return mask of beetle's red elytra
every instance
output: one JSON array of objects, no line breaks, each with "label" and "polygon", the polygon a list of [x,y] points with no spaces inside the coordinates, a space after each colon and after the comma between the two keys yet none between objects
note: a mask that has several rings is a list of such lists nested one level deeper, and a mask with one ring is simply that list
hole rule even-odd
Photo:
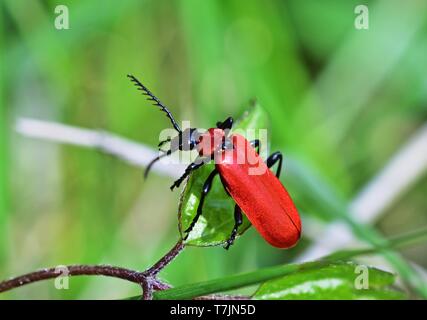
[{"label": "beetle's red elytra", "polygon": [[[272,245],[279,248],[288,248],[294,246],[300,238],[301,232],[301,221],[297,210],[290,196],[285,188],[279,180],[270,170],[261,158],[256,151],[244,137],[239,135],[231,135],[234,144],[240,146],[245,144],[246,148],[240,148],[227,150],[219,157],[215,163],[223,184],[228,192],[263,238]],[[264,174],[247,174],[251,166],[255,166]],[[235,159],[239,157],[238,153],[242,154],[240,156],[249,160],[240,165]],[[253,159],[259,160],[254,163]]]},{"label": "beetle's red elytra", "polygon": [[[270,155],[265,163],[259,155],[260,140],[249,141],[239,134],[229,134],[233,124],[231,116],[222,122],[217,122],[216,128],[211,128],[202,134],[197,128],[189,128],[183,131],[181,129],[166,106],[132,75],[127,75],[131,80],[144,95],[164,112],[171,122],[178,135],[174,138],[161,141],[158,149],[163,152],[149,163],[145,172],[146,177],[153,163],[177,150],[186,151],[196,149],[199,154],[198,158],[187,167],[183,175],[172,184],[171,189],[178,187],[192,172],[211,160],[215,161],[215,168],[210,174],[204,183],[201,193],[196,215],[189,226],[185,231],[186,239],[201,215],[204,201],[211,188],[214,177],[218,174],[226,191],[236,203],[234,211],[234,225],[226,242],[224,248],[228,249],[233,243],[237,235],[238,228],[242,223],[242,214],[246,215],[249,220],[263,238],[274,247],[281,248],[288,248],[294,246],[298,241],[301,235],[302,226],[298,212],[289,194],[279,179],[283,158],[281,152],[276,152]],[[276,175],[269,169],[276,163],[278,163]],[[169,142],[170,146],[169,150],[161,150],[162,146]]]}]

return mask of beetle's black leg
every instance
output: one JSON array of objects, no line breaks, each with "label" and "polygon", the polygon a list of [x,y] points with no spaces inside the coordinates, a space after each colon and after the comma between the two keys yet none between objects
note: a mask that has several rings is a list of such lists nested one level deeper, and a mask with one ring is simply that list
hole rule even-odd
[{"label": "beetle's black leg", "polygon": [[172,150],[167,150],[169,151],[164,151],[166,152],[160,155],[155,158],[148,164],[144,173],[144,179],[147,178],[149,172],[153,164],[162,158],[168,156],[172,153]]},{"label": "beetle's black leg", "polygon": [[234,213],[234,217],[235,223],[232,231],[231,234],[224,247],[227,251],[232,244],[233,244],[237,234],[238,228],[242,223],[243,219],[241,208],[236,204],[235,206]]},{"label": "beetle's black leg", "polygon": [[279,178],[280,176],[282,165],[282,163],[283,157],[281,152],[277,151],[278,152],[275,152],[268,157],[266,163],[269,168],[271,168],[277,161],[279,162],[278,165],[276,173],[276,177]]},{"label": "beetle's black leg", "polygon": [[255,140],[250,141],[251,146],[256,149],[257,149],[257,153],[259,154],[261,145],[261,143],[259,139],[255,139]]},{"label": "beetle's black leg", "polygon": [[208,194],[211,189],[212,183],[214,178],[218,172],[215,168],[210,174],[204,183],[200,199],[197,210],[197,212],[190,225],[185,231],[186,235],[184,238],[184,240],[187,238],[189,233],[190,233],[194,226],[197,222],[202,213],[203,206],[206,195]]},{"label": "beetle's black leg", "polygon": [[228,117],[224,122],[217,122],[216,124],[217,128],[224,130],[231,130],[233,123],[233,119],[232,117]]},{"label": "beetle's black leg", "polygon": [[162,146],[166,143],[171,141],[171,137],[168,137],[168,138],[162,141],[160,141],[160,144],[159,142],[158,146],[160,149],[161,147]]},{"label": "beetle's black leg", "polygon": [[177,180],[176,180],[170,188],[172,191],[175,187],[179,187],[186,177],[191,174],[191,172],[199,168],[205,164],[211,158],[202,157],[198,157],[195,162],[191,163],[185,170],[184,174]]}]

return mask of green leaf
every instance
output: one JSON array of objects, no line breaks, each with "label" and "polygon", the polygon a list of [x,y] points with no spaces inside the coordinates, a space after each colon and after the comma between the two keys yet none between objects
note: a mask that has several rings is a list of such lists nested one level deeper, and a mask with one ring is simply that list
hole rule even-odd
[{"label": "green leaf", "polygon": [[[211,190],[205,200],[202,215],[185,242],[187,245],[202,246],[211,246],[223,244],[229,237],[234,224],[234,202],[232,198],[226,194],[219,177],[216,177]],[[203,185],[209,174],[215,167],[214,163],[209,163],[197,170],[191,175],[182,192],[178,214],[179,222],[179,230],[182,238],[184,236],[184,232],[191,223],[196,213]],[[233,127],[233,132],[241,134],[250,140],[257,139],[261,139],[261,156],[266,157],[268,142],[265,137],[259,134],[258,129],[268,129],[268,119],[266,113],[257,103],[253,103],[250,109],[245,112],[241,118],[239,118]],[[242,234],[250,227],[250,223],[244,215],[242,226],[239,227],[238,235]]]},{"label": "green leaf", "polygon": [[297,273],[293,273],[277,279],[270,280],[261,285],[253,297],[254,299],[271,300],[276,300],[309,299],[313,300],[326,299],[349,299],[353,300],[358,299],[401,299],[404,297],[403,293],[388,288],[387,286],[392,285],[395,280],[395,276],[391,273],[374,268],[360,265],[353,263],[345,263],[333,263],[317,268],[303,270]]}]

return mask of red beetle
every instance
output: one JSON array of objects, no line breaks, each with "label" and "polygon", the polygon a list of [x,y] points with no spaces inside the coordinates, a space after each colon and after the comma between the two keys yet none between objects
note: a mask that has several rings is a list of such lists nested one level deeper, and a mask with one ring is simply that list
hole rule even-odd
[{"label": "red beetle", "polygon": [[[269,156],[266,163],[262,160],[255,148],[259,151],[260,145],[259,140],[249,141],[239,134],[229,134],[234,120],[230,117],[223,122],[218,122],[216,128],[212,128],[203,133],[194,127],[182,131],[168,109],[138,80],[133,75],[128,75],[132,82],[157,106],[166,113],[178,135],[174,138],[161,141],[158,147],[163,153],[151,161],[145,172],[146,177],[153,163],[177,150],[188,151],[196,148],[200,156],[187,167],[183,175],[171,185],[172,190],[177,187],[194,171],[214,159],[215,167],[206,180],[203,186],[197,212],[190,225],[184,232],[188,235],[201,215],[205,198],[211,188],[214,177],[218,174],[226,191],[236,202],[234,213],[235,223],[225,246],[226,250],[233,244],[239,227],[242,222],[242,211],[264,239],[272,245],[279,248],[289,248],[296,244],[301,234],[301,221],[297,210],[289,194],[279,179],[283,159],[281,152],[276,152]],[[170,142],[170,148],[166,152],[160,149],[166,142]],[[275,176],[270,169],[278,161],[278,168]]]}]

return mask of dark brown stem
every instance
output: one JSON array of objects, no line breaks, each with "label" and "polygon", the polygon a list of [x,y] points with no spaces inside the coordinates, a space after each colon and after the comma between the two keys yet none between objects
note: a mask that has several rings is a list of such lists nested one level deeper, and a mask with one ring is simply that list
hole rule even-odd
[{"label": "dark brown stem", "polygon": [[194,298],[194,300],[251,300],[251,297],[247,296],[237,295],[226,295],[214,294],[212,295],[202,296]]},{"label": "dark brown stem", "polygon": [[143,292],[142,299],[145,300],[152,300],[153,296],[153,283],[152,285],[151,281],[146,281],[142,284]]},{"label": "dark brown stem", "polygon": [[156,278],[157,274],[177,256],[185,246],[180,239],[177,244],[163,257],[154,265],[145,271],[141,272],[124,268],[106,265],[74,265],[58,268],[49,268],[36,271],[1,282],[0,283],[0,293],[38,281],[56,278],[60,276],[69,276],[90,275],[105,276],[117,278],[139,284],[143,290],[143,299],[152,300],[153,291],[160,290],[164,290],[171,287],[167,284],[162,282]]},{"label": "dark brown stem", "polygon": [[167,265],[182,251],[185,246],[181,239],[180,241],[178,241],[176,245],[166,254],[156,263],[150,268],[148,269],[144,272],[146,275],[155,276]]},{"label": "dark brown stem", "polygon": [[105,265],[73,265],[59,268],[52,268],[44,269],[29,273],[0,283],[0,292],[2,292],[28,284],[39,281],[49,279],[56,278],[60,276],[97,275],[106,276],[118,278],[140,284],[145,280],[145,276],[143,276],[142,272],[135,271],[124,268]]}]

